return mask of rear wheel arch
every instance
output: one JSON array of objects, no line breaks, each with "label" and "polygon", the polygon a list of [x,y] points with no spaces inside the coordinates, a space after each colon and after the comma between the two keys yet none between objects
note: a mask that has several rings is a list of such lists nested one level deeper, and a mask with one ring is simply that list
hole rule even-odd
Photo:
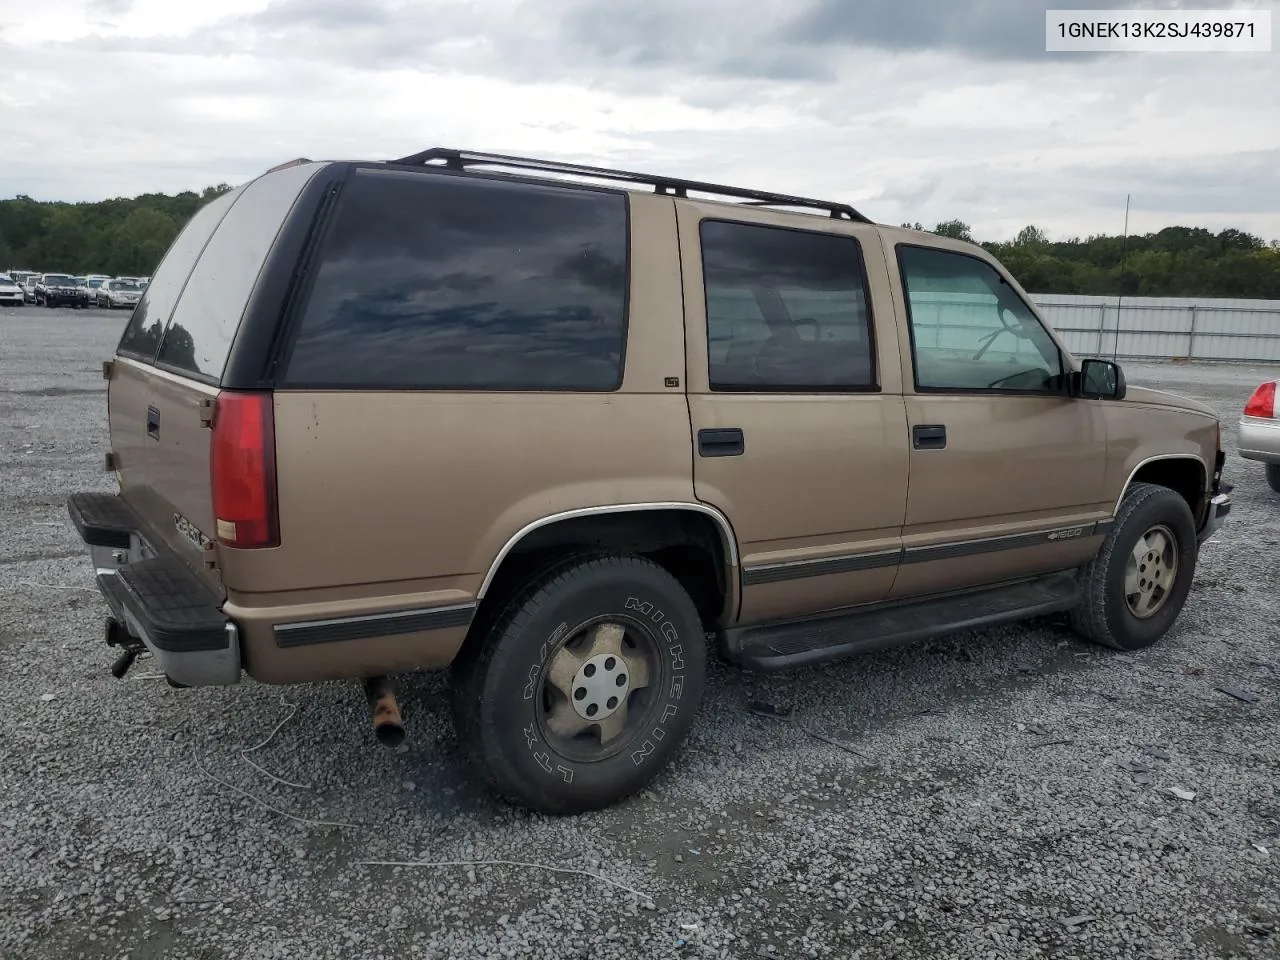
[{"label": "rear wheel arch", "polygon": [[695,503],[665,502],[594,507],[554,514],[529,523],[508,539],[492,562],[477,593],[479,623],[535,573],[558,558],[577,553],[626,553],[649,558],[671,573],[691,595],[708,628],[731,618],[736,611],[739,589],[739,557],[736,538],[727,518],[715,508]]}]

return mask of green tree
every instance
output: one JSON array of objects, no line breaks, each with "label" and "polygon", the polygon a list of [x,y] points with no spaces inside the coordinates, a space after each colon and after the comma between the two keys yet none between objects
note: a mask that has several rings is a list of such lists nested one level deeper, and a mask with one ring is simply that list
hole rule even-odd
[{"label": "green tree", "polygon": [[1032,225],[1028,225],[1018,232],[1013,241],[1013,246],[1029,248],[1042,248],[1048,245],[1048,239],[1046,233],[1039,227]]},{"label": "green tree", "polygon": [[968,224],[958,219],[954,219],[937,223],[932,232],[938,235],[964,241],[972,242],[971,228]]},{"label": "green tree", "polygon": [[172,217],[153,209],[144,207],[133,211],[112,231],[109,267],[107,272],[117,275],[139,275],[151,273],[167,248],[177,234],[179,227]]}]

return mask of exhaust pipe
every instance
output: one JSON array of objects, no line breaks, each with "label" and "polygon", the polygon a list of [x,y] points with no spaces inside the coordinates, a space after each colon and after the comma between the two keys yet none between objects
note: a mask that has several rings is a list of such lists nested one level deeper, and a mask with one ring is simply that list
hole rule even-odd
[{"label": "exhaust pipe", "polygon": [[366,678],[364,682],[365,693],[371,709],[374,732],[377,740],[385,746],[394,748],[404,741],[405,735],[401,712],[395,695],[394,686],[391,680],[384,676]]},{"label": "exhaust pipe", "polygon": [[120,648],[122,652],[111,665],[110,672],[117,679],[123,679],[137,657],[145,648],[141,641],[129,633],[126,624],[111,616],[104,623],[104,638],[107,645]]},{"label": "exhaust pipe", "polygon": [[129,649],[120,654],[110,667],[110,672],[115,679],[123,679],[126,674],[135,661],[137,654],[134,650]]}]

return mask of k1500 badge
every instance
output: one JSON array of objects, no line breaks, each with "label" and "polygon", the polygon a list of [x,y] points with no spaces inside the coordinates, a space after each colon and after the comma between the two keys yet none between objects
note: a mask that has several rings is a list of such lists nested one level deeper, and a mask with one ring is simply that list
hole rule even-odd
[{"label": "k1500 badge", "polygon": [[1047,539],[1053,541],[1063,540],[1076,538],[1081,536],[1086,532],[1086,527],[1075,527],[1052,531],[1047,535]]},{"label": "k1500 badge", "polygon": [[175,528],[181,537],[198,550],[203,551],[211,541],[193,523],[179,513],[175,512],[173,518]]}]

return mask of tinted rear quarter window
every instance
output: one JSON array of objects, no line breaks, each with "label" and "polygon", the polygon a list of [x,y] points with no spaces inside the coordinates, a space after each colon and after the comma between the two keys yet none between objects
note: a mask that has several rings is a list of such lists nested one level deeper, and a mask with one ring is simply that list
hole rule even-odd
[{"label": "tinted rear quarter window", "polygon": [[344,188],[287,367],[285,384],[298,387],[606,391],[620,386],[626,327],[627,215],[625,194],[431,173],[358,169]]},{"label": "tinted rear quarter window", "polygon": [[304,164],[269,173],[249,183],[221,221],[200,256],[182,292],[164,336],[156,362],[208,380],[220,379],[235,335],[267,255],[304,185],[324,164]]},{"label": "tinted rear quarter window", "polygon": [[144,295],[132,313],[118,346],[118,352],[149,361],[154,359],[165,327],[196,261],[214,231],[243,188],[238,188],[211,201],[198,210],[179,233],[162,259]]}]

